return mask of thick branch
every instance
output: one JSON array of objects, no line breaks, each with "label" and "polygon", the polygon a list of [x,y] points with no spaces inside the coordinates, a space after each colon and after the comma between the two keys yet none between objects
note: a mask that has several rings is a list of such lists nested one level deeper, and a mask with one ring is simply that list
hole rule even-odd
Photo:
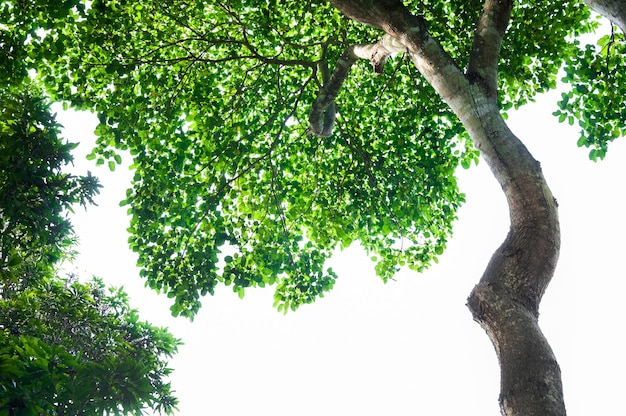
[{"label": "thick branch", "polygon": [[622,0],[583,0],[585,4],[597,13],[607,18],[612,22],[619,27],[622,32],[626,35],[626,3]]},{"label": "thick branch", "polygon": [[357,58],[354,52],[354,47],[349,47],[342,55],[338,61],[329,79],[323,86],[309,113],[309,122],[310,124],[309,133],[316,136],[325,137],[329,137],[332,133],[335,115],[335,105],[334,100],[339,92],[352,66],[356,62]]},{"label": "thick branch", "polygon": [[333,5],[345,15],[351,19],[380,29],[387,32],[393,24],[394,16],[398,14],[402,14],[409,13],[402,1],[398,0],[329,0]]},{"label": "thick branch", "polygon": [[411,14],[400,0],[331,0],[331,3],[350,18],[384,30],[386,34],[378,43],[370,45],[359,45],[348,48],[338,63],[329,84],[322,89],[308,117],[311,125],[310,132],[316,135],[323,135],[324,131],[323,115],[326,108],[335,98],[356,57],[370,60],[376,73],[380,73],[387,57],[397,52],[408,52],[412,60],[422,74],[437,91],[443,100],[449,104],[455,112],[461,107],[465,107],[471,98],[466,92],[468,83],[467,79],[455,62],[429,33],[423,18]]},{"label": "thick branch", "polygon": [[328,137],[332,134],[336,110],[334,101],[338,94],[352,66],[358,58],[369,60],[377,74],[382,73],[387,58],[396,53],[405,51],[406,48],[389,35],[384,35],[380,41],[374,44],[354,45],[347,48],[338,61],[331,75],[328,78],[325,74],[326,61],[321,63],[324,84],[309,113],[309,120],[310,126],[309,133],[321,137]]},{"label": "thick branch", "polygon": [[501,43],[507,28],[513,4],[513,0],[487,0],[484,5],[482,13],[477,25],[474,37],[467,73],[468,78],[473,82],[477,81],[482,83],[484,88],[491,95],[495,96],[497,89],[497,73],[500,49]]}]

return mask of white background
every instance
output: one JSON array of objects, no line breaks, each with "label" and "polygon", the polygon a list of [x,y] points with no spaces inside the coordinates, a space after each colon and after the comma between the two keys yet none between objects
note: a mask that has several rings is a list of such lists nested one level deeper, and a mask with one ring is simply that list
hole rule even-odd
[{"label": "white background", "polygon": [[[508,215],[502,192],[483,162],[467,171],[460,169],[460,185],[468,200],[460,211],[455,233],[439,263],[425,273],[401,272],[394,281],[385,285],[373,274],[373,265],[356,246],[336,255],[331,262],[340,277],[333,291],[317,302],[285,316],[272,309],[272,289],[248,290],[243,301],[227,287],[219,287],[215,296],[203,299],[203,308],[193,323],[169,316],[169,300],[144,288],[135,266],[136,256],[127,248],[127,209],[118,207],[133,173],[122,167],[111,175],[106,167],[96,168],[82,156],[91,150],[94,116],[59,113],[58,120],[66,126],[65,135],[72,141],[80,141],[75,163],[78,171],[91,170],[105,185],[94,206],[85,213],[79,208],[73,222],[80,239],[80,256],[74,266],[84,278],[98,274],[109,284],[125,287],[143,319],[160,326],[166,326],[186,343],[172,361],[172,384],[180,401],[180,415],[397,415],[498,415],[499,371],[493,347],[464,304],[496,247],[501,243],[508,229]],[[510,126],[542,164],[545,175],[559,203],[563,242],[558,270],[542,302],[540,322],[561,364],[569,416],[625,414],[623,405],[626,339],[624,332],[625,253],[624,184],[626,177],[626,143],[623,139],[611,146],[606,160],[595,164],[587,159],[587,150],[575,147],[579,129],[558,123],[551,114],[558,96],[552,95],[510,116]]]}]

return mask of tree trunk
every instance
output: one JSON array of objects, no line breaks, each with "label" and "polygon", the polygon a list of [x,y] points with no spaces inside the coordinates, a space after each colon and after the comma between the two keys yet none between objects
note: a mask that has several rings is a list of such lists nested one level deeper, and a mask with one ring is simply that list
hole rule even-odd
[{"label": "tree trunk", "polygon": [[500,411],[506,416],[565,416],[565,411],[559,365],[538,324],[538,309],[543,294],[551,279],[557,262],[560,245],[560,234],[556,202],[547,185],[539,165],[519,139],[509,130],[500,114],[497,101],[497,68],[500,44],[508,23],[512,4],[511,0],[486,0],[482,15],[478,23],[467,73],[463,72],[430,34],[423,19],[410,13],[400,1],[344,0],[330,0],[334,5],[350,18],[380,28],[405,46],[414,64],[459,118],[504,191],[508,202],[511,222],[508,236],[493,256],[483,276],[468,298],[468,306],[477,322],[485,329],[495,348],[501,369]]},{"label": "tree trunk", "polygon": [[500,407],[503,416],[562,416],[566,414],[562,391],[560,370],[553,352],[538,325],[539,305],[557,264],[560,246],[560,232],[556,202],[547,185],[539,164],[522,143],[509,129],[501,116],[495,99],[478,83],[470,82],[457,93],[464,96],[469,92],[471,100],[453,108],[469,132],[472,139],[503,189],[508,202],[510,217],[510,230],[504,242],[493,255],[481,279],[468,298],[468,306],[475,320],[484,328],[494,345],[501,369]]},{"label": "tree trunk", "polygon": [[549,190],[541,171],[540,167],[520,141],[512,134],[503,121],[496,106],[486,103],[471,109],[478,114],[481,133],[473,134],[484,136],[478,142],[487,141],[487,149],[481,151],[504,190],[509,205],[511,225],[508,236],[493,256],[483,276],[468,298],[468,305],[475,319],[486,331],[496,350],[501,370],[501,384],[500,403],[502,414],[508,416],[562,416],[566,415],[563,397],[560,370],[553,352],[538,325],[538,311],[540,300],[551,278],[558,259],[560,235],[556,203]]},{"label": "tree trunk", "polygon": [[619,27],[622,32],[626,35],[626,2],[623,0],[584,0],[584,3],[595,12],[607,18],[612,22]]}]

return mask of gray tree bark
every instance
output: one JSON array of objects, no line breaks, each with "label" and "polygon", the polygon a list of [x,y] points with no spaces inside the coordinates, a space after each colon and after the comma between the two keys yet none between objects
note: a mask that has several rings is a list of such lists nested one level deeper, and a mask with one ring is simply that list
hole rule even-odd
[{"label": "gray tree bark", "polygon": [[623,0],[584,0],[584,3],[595,12],[607,18],[612,22],[619,27],[622,32],[626,35],[626,2]]},{"label": "gray tree bark", "polygon": [[[467,71],[463,72],[429,33],[424,19],[410,13],[400,0],[331,0],[332,4],[351,19],[382,29],[392,40],[397,50],[404,49],[418,69],[459,118],[503,189],[508,202],[511,222],[508,236],[493,256],[482,277],[468,298],[468,306],[477,322],[484,328],[494,345],[501,369],[500,408],[504,416],[562,416],[566,414],[563,398],[560,370],[553,352],[538,325],[538,309],[543,294],[553,275],[560,249],[560,233],[556,202],[547,185],[539,165],[523,144],[508,128],[499,111],[497,100],[497,66],[501,41],[507,27],[513,0],[486,0],[477,28]],[[342,67],[334,72],[329,83],[335,89],[324,88],[312,111],[311,126],[323,113],[325,104],[332,102],[351,66],[358,56],[352,50],[348,59],[345,53],[340,63]],[[378,44],[370,45],[371,60],[380,59],[380,40]]]}]

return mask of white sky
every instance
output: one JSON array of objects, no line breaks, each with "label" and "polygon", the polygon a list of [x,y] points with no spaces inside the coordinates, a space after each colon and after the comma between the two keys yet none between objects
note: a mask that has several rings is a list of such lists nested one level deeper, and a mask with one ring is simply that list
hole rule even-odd
[{"label": "white sky", "polygon": [[[193,323],[169,316],[169,299],[144,288],[135,265],[136,257],[127,247],[125,208],[119,208],[132,173],[120,168],[113,174],[82,159],[91,149],[94,116],[63,114],[57,116],[70,140],[84,142],[77,150],[76,165],[79,170],[90,169],[105,185],[95,207],[77,214],[72,220],[81,242],[77,269],[85,278],[93,274],[103,277],[108,284],[124,286],[144,320],[168,328],[186,343],[171,362],[173,386],[180,401],[180,414],[186,416],[212,414],[221,416],[258,414],[279,416],[360,415],[498,415],[499,373],[494,350],[482,329],[472,319],[465,300],[508,228],[508,214],[501,191],[484,163],[460,174],[460,187],[467,195],[454,236],[440,262],[425,273],[403,272],[385,286],[373,273],[373,264],[355,247],[338,254],[331,263],[340,276],[334,290],[314,304],[284,316],[272,308],[273,289],[248,290],[243,301],[227,287],[219,287],[215,296],[205,298],[202,310]],[[540,323],[558,357],[563,373],[566,403],[570,416],[623,413],[626,338],[624,334],[626,274],[624,263],[626,226],[623,197],[626,174],[626,141],[613,144],[605,161],[595,164],[587,159],[587,150],[576,148],[577,128],[559,124],[550,113],[556,108],[554,95],[510,116],[510,125],[538,159],[560,206],[563,243],[558,270],[542,302]]]}]

